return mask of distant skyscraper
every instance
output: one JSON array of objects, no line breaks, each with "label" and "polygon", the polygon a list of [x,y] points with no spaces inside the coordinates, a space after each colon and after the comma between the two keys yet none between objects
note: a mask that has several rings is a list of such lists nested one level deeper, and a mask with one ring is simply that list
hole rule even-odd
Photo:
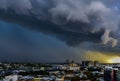
[{"label": "distant skyscraper", "polygon": [[99,61],[94,61],[94,66],[99,66],[100,65]]},{"label": "distant skyscraper", "polygon": [[93,62],[91,61],[82,61],[82,66],[86,66],[85,67],[87,66],[89,67],[93,66]]},{"label": "distant skyscraper", "polygon": [[85,66],[85,61],[82,61],[82,66]]}]

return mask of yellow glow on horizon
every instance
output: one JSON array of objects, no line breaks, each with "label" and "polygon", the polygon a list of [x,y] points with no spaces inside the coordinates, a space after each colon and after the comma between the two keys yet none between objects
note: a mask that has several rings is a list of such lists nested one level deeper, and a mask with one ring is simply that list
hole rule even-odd
[{"label": "yellow glow on horizon", "polygon": [[110,63],[120,63],[120,57],[116,57],[114,58],[109,60]]},{"label": "yellow glow on horizon", "polygon": [[92,60],[93,61],[97,60],[103,63],[120,63],[120,56],[115,55],[117,54],[111,53],[104,53],[92,51],[87,51],[84,58],[87,60]]}]

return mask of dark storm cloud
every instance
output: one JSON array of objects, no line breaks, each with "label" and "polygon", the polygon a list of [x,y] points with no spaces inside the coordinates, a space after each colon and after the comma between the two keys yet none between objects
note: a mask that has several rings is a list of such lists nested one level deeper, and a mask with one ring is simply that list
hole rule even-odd
[{"label": "dark storm cloud", "polygon": [[[4,61],[21,62],[62,62],[66,60],[67,59],[74,59],[79,62],[79,61],[81,57],[79,54],[83,52],[82,51],[80,52],[79,53],[80,49],[75,48],[67,46],[63,43],[56,39],[49,36],[44,35],[38,32],[28,31],[30,30],[25,29],[20,26],[16,24],[7,23],[2,21],[0,21],[0,55],[0,61]],[[78,54],[77,52],[78,50]]]},{"label": "dark storm cloud", "polygon": [[[10,22],[16,23],[24,26],[24,27],[33,29],[44,33],[45,34],[51,35],[56,37],[61,40],[66,42],[68,44],[74,46],[74,45],[78,45],[84,42],[90,42],[97,43],[102,41],[105,44],[109,43],[107,42],[112,42],[113,45],[111,46],[115,46],[117,42],[116,38],[117,39],[119,40],[118,34],[119,30],[119,16],[118,11],[119,13],[119,7],[117,6],[113,6],[119,1],[112,0],[108,1],[100,0],[11,0],[0,0],[0,18],[3,20]],[[109,30],[109,32],[107,34],[105,30]],[[103,48],[97,48],[101,50]],[[109,46],[105,47],[107,49],[108,47]],[[104,31],[105,33],[103,36]],[[111,34],[113,35],[108,35]],[[102,35],[102,40],[101,38]],[[96,46],[97,47],[100,45]]]},{"label": "dark storm cloud", "polygon": [[[11,6],[9,7],[7,5],[7,1],[6,3],[6,7],[4,4],[5,8],[1,7],[2,8],[0,13],[1,15],[0,14],[1,19],[14,22],[20,24],[24,25],[26,27],[36,30],[40,31],[47,34],[51,34],[55,36],[59,39],[65,41],[66,41],[67,44],[72,45],[78,45],[80,43],[85,41],[98,42],[100,41],[100,36],[102,35],[98,33],[94,34],[89,32],[92,28],[90,24],[81,22],[73,22],[71,21],[67,22],[66,19],[63,23],[63,19],[53,19],[53,21],[51,21],[48,19],[45,18],[47,17],[52,18],[48,15],[51,13],[46,13],[49,11],[47,7],[44,11],[44,8],[52,4],[46,2],[49,2],[47,1],[38,0],[38,2],[39,2],[41,3],[36,3],[37,1],[30,1],[33,2],[31,5],[33,9],[34,10],[32,10],[29,8],[25,8],[24,10],[24,7],[21,13],[18,14],[17,9],[15,9]],[[20,6],[22,2],[20,4],[15,1],[12,2],[16,3],[15,2],[20,5],[17,7],[15,7],[19,9],[19,7],[21,8]],[[42,6],[43,8],[38,11],[40,9],[38,8],[42,7],[38,5],[41,4],[44,6]],[[37,7],[38,9],[38,10],[34,9],[35,8]],[[37,6],[36,6],[33,4],[38,4]],[[12,11],[6,10],[9,9],[10,7],[10,10]],[[45,5],[42,4],[43,2]],[[49,5],[46,6],[46,4],[47,4]],[[23,11],[24,11],[26,12],[23,13]],[[63,16],[59,17],[62,18],[62,17]],[[15,10],[11,10],[12,9],[13,9]],[[46,17],[43,16],[45,15]],[[29,5],[28,7],[30,7]],[[54,16],[53,18],[55,18]],[[29,10],[26,10],[27,9]],[[36,15],[37,14],[39,15]],[[44,18],[41,18],[42,17]],[[55,22],[56,21],[58,22]]]}]

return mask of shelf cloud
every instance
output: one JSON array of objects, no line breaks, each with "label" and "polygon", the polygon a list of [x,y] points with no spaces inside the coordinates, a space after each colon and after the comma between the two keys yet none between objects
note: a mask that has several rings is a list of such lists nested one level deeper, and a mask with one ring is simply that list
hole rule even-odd
[{"label": "shelf cloud", "polygon": [[120,51],[116,49],[119,48],[120,42],[120,32],[119,34],[120,29],[119,25],[120,17],[120,13],[119,15],[120,9],[120,4],[118,4],[119,0],[71,0],[0,0],[0,19],[4,21],[18,24],[25,28],[29,29],[34,31],[41,32],[44,34],[55,37],[59,40],[64,42],[68,45],[73,46],[78,46],[84,44],[85,49],[91,50],[93,50],[93,49],[89,48],[90,49],[86,48],[89,47],[89,44],[92,44],[96,46],[96,48],[95,50],[101,51],[101,49],[106,48],[104,49],[105,53],[109,48],[114,47],[113,49],[113,53],[115,49],[118,53]]}]

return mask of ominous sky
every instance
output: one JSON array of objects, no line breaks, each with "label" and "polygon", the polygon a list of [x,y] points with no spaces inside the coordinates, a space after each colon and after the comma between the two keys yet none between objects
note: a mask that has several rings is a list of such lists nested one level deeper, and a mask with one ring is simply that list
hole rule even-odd
[{"label": "ominous sky", "polygon": [[67,59],[74,60],[78,62],[82,60],[99,60],[102,62],[108,62],[107,60],[111,59],[113,57],[120,57],[120,29],[119,25],[120,21],[120,1],[118,0],[0,0],[0,61],[25,62],[62,62],[66,60]]}]

